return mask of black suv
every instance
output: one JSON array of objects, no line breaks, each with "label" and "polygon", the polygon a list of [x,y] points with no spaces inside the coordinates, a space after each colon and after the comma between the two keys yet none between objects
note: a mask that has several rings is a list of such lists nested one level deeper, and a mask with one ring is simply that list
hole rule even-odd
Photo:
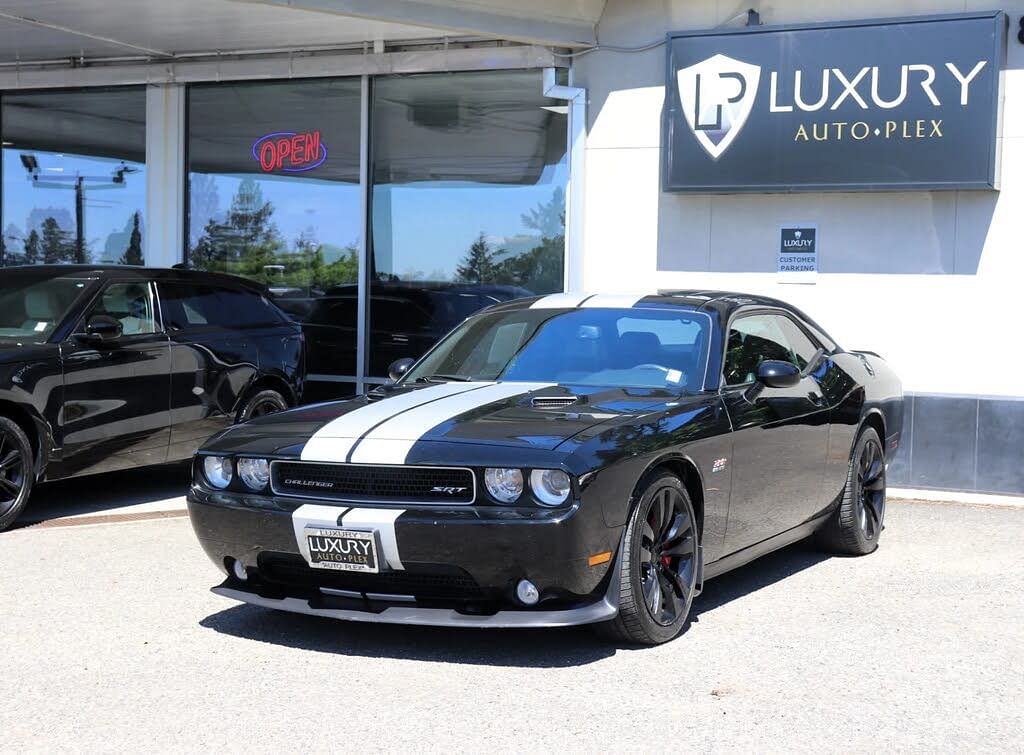
[{"label": "black suv", "polygon": [[122,267],[36,266],[0,270],[0,531],[13,523],[26,504],[34,482],[188,459],[207,438],[227,424],[294,406],[300,401],[303,382],[304,348],[301,328],[268,300],[264,288],[237,277],[187,270]]}]

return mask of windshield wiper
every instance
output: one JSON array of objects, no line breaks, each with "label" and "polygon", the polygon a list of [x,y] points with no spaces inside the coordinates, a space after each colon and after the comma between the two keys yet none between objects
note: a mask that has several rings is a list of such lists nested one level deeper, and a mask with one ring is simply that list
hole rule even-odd
[{"label": "windshield wiper", "polygon": [[472,380],[472,378],[467,376],[447,374],[439,374],[441,373],[417,378],[415,382],[448,382],[452,381],[461,382],[468,382]]}]

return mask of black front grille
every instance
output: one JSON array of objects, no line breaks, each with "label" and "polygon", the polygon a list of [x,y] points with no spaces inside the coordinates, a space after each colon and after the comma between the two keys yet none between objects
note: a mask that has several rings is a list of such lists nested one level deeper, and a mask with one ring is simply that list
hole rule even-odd
[{"label": "black front grille", "polygon": [[485,595],[474,579],[463,570],[453,566],[432,565],[413,570],[382,572],[378,574],[312,569],[300,557],[283,554],[264,553],[259,560],[259,576],[266,582],[284,587],[315,588],[324,588],[362,593],[393,595],[411,595],[423,600],[479,600]]},{"label": "black front grille", "polygon": [[279,494],[355,502],[387,502],[441,504],[468,504],[473,502],[475,493],[474,473],[470,469],[439,467],[385,466],[280,461],[272,463],[272,483],[274,492]]}]

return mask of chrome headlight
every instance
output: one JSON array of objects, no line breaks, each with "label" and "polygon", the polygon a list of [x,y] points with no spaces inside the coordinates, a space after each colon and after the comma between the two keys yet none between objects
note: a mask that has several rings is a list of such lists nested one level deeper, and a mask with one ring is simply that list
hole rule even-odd
[{"label": "chrome headlight", "polygon": [[226,489],[230,484],[233,477],[233,468],[231,458],[219,456],[205,456],[203,459],[203,469],[204,475],[208,483],[215,488],[220,489]]},{"label": "chrome headlight", "polygon": [[496,500],[502,503],[510,504],[518,500],[524,489],[524,480],[522,470],[513,468],[486,468],[484,474],[485,484],[490,495]]},{"label": "chrome headlight", "polygon": [[267,487],[269,483],[270,475],[269,464],[268,460],[260,458],[240,458],[237,462],[238,473],[240,478],[247,487],[254,491],[260,491]]},{"label": "chrome headlight", "polygon": [[571,491],[571,482],[569,476],[564,471],[553,469],[536,469],[531,472],[530,483],[533,494],[541,504],[548,506],[557,506],[563,504],[567,499]]}]

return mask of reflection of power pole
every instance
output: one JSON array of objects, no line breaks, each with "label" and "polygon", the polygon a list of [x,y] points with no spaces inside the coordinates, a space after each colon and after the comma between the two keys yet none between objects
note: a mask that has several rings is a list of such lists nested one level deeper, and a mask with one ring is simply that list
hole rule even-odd
[{"label": "reflection of power pole", "polygon": [[76,262],[80,264],[85,264],[86,262],[84,251],[84,197],[83,178],[80,174],[76,179],[75,190],[76,235],[76,243],[75,247],[76,255]]}]

